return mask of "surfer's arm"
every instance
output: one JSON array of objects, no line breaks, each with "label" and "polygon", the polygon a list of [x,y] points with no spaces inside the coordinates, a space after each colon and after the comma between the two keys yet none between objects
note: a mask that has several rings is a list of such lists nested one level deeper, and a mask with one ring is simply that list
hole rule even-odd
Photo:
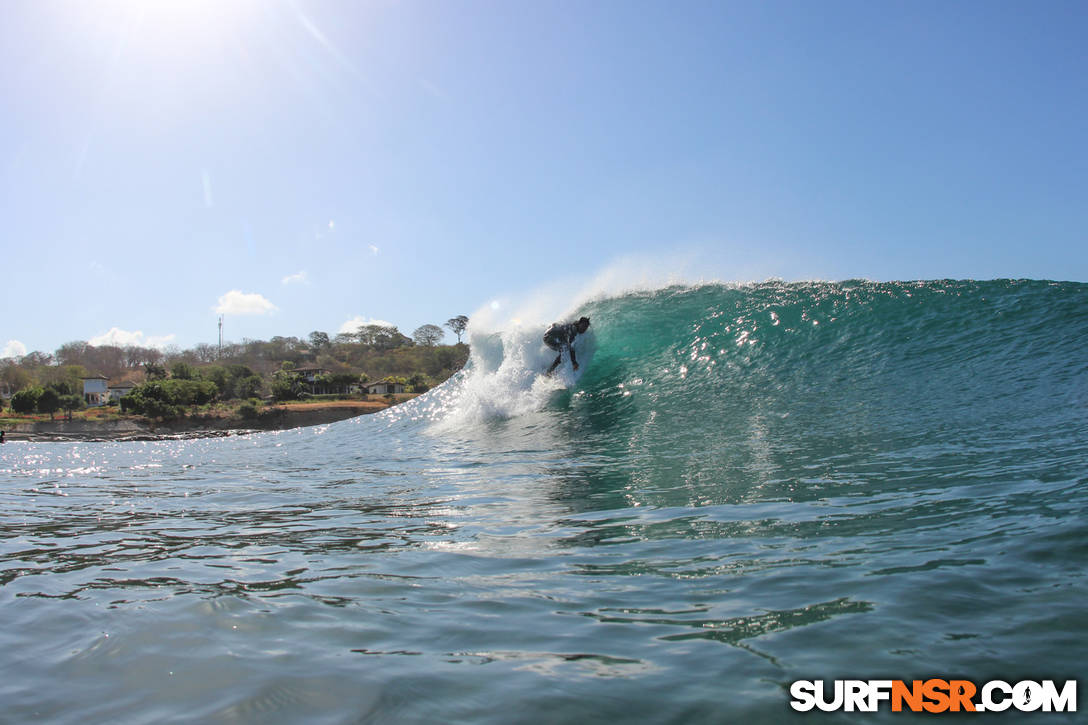
[{"label": "surfer's arm", "polygon": [[573,345],[570,345],[568,349],[569,349],[570,358],[571,360],[573,369],[576,370],[579,368],[576,358],[575,350]]}]

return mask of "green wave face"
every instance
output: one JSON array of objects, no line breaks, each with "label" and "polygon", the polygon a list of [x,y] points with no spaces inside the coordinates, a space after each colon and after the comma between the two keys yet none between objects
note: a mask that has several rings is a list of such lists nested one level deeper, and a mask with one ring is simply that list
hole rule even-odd
[{"label": "green wave face", "polygon": [[671,288],[595,301],[578,312],[593,317],[596,349],[591,364],[569,394],[552,399],[551,411],[575,444],[609,462],[601,470],[632,479],[650,502],[661,505],[740,500],[759,491],[759,498],[801,498],[829,494],[827,486],[811,486],[805,481],[847,479],[871,492],[896,472],[895,456],[911,457],[913,469],[899,480],[913,479],[932,466],[943,476],[971,475],[972,461],[992,472],[1030,468],[1039,451],[1024,450],[1032,436],[1086,430],[1088,286],[1075,283],[999,280],[989,281],[774,283],[736,287],[717,285]]},{"label": "green wave face", "polygon": [[1076,479],[1076,452],[1088,450],[1088,284],[1018,280],[880,282],[861,281],[680,286],[597,299],[576,310],[594,320],[590,333],[578,342],[582,371],[546,380],[541,374],[554,355],[539,340],[544,330],[520,328],[474,338],[471,364],[453,380],[418,400],[389,411],[392,418],[495,453],[529,449],[579,461],[579,477],[587,488],[582,507],[677,506],[828,499],[840,495],[871,497],[984,482]]}]

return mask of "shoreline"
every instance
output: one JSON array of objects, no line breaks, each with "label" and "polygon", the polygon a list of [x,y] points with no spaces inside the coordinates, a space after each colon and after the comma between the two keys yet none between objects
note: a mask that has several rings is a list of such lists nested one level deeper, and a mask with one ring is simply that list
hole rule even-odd
[{"label": "shoreline", "polygon": [[4,429],[6,442],[91,442],[181,440],[225,437],[326,424],[386,410],[390,405],[383,401],[331,401],[318,403],[304,403],[271,407],[262,411],[258,418],[251,420],[230,416],[217,417],[199,416],[160,422],[146,419],[128,418],[105,421],[81,420],[33,421]]}]

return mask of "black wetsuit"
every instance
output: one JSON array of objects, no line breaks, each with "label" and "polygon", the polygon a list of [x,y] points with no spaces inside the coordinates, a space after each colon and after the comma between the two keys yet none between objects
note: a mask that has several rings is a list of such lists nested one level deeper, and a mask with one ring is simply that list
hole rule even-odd
[{"label": "black wetsuit", "polygon": [[558,367],[561,362],[563,350],[568,352],[573,366],[576,370],[578,366],[573,345],[575,338],[579,333],[575,322],[566,324],[554,323],[547,330],[543,339],[546,345],[551,349],[560,353],[547,371],[549,375]]},{"label": "black wetsuit", "polygon": [[546,345],[553,350],[560,352],[570,347],[578,333],[576,323],[565,324],[555,323],[548,328],[543,338]]}]

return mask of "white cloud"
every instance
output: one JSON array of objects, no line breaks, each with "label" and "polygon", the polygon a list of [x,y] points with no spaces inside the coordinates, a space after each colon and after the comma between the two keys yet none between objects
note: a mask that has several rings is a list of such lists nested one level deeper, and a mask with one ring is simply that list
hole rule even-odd
[{"label": "white cloud", "polygon": [[379,247],[373,244],[370,244],[369,246],[370,252],[371,250],[372,255],[377,256],[380,252],[380,251]]},{"label": "white cloud", "polygon": [[334,220],[330,220],[328,223],[328,228],[331,230],[335,230],[335,224]]},{"label": "white cloud", "polygon": [[27,353],[27,349],[24,343],[17,340],[9,340],[0,352],[0,358],[12,358],[25,356]]},{"label": "white cloud", "polygon": [[231,290],[220,297],[217,306],[213,309],[216,313],[236,316],[257,315],[268,314],[279,310],[274,304],[258,293],[244,293],[239,290]]},{"label": "white cloud", "polygon": [[282,285],[299,284],[309,284],[308,276],[306,271],[303,270],[296,273],[283,277],[281,281]]},{"label": "white cloud", "polygon": [[145,337],[142,331],[127,331],[117,327],[112,327],[109,331],[88,340],[88,344],[94,346],[103,346],[107,345],[123,347],[128,346],[148,347],[160,349],[164,349],[174,341],[176,335],[172,334],[166,335]]},{"label": "white cloud", "polygon": [[393,323],[378,319],[368,318],[362,315],[358,315],[344,322],[339,328],[338,333],[356,333],[360,327],[364,327],[370,325],[376,325],[390,327],[394,327]]}]

